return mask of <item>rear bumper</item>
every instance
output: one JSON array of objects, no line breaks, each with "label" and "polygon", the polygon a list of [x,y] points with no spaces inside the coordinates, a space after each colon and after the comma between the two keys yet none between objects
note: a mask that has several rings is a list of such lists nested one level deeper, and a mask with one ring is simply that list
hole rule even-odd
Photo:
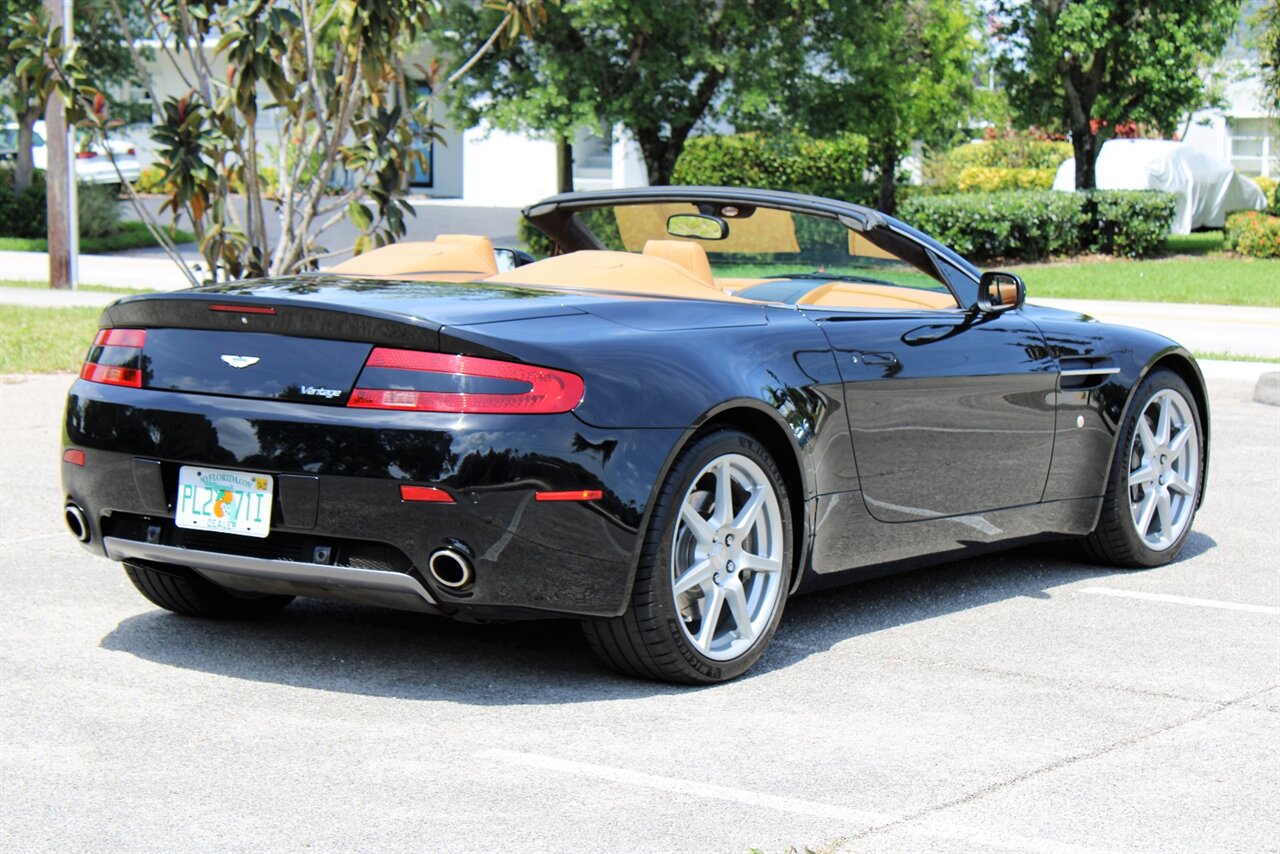
[{"label": "rear bumper", "polygon": [[319,596],[330,590],[338,598],[361,599],[384,596],[404,602],[404,609],[438,611],[438,602],[419,579],[410,573],[252,557],[149,543],[114,537],[104,537],[103,543],[106,555],[116,561],[136,560],[169,565],[183,565],[195,569],[213,580],[234,588],[256,587],[264,592],[316,590]]},{"label": "rear bumper", "polygon": [[[85,465],[62,464],[65,499],[83,509],[89,527],[86,548],[114,559],[189,566],[224,586],[253,592],[290,592],[475,618],[617,615],[624,609],[630,589],[641,521],[654,485],[680,431],[595,429],[571,416],[468,416],[352,410],[329,406],[130,389],[76,381],[68,398],[64,445],[85,451]],[[271,475],[276,484],[270,537],[260,539],[176,528],[172,517],[179,467],[202,465]],[[466,590],[452,590],[435,582],[427,570],[430,553],[442,547],[459,548],[471,558],[476,577]],[[399,487],[406,483],[438,486],[455,497],[452,505],[401,501]],[[537,490],[599,489],[604,497],[590,502],[534,500]]]}]

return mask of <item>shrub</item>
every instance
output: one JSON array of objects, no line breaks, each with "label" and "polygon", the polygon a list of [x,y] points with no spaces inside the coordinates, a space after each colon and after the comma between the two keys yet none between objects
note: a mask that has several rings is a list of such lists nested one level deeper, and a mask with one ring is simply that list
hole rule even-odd
[{"label": "shrub", "polygon": [[1043,169],[997,167],[967,167],[958,174],[958,190],[962,192],[995,192],[1007,190],[1048,190],[1052,188],[1056,170]]},{"label": "shrub", "polygon": [[1041,260],[1052,255],[1099,252],[1137,256],[1151,253],[1162,246],[1175,210],[1172,195],[1149,191],[1099,191],[1092,193],[1072,193],[1045,191],[959,194],[912,197],[901,206],[900,218],[973,259]]},{"label": "shrub", "polygon": [[688,140],[672,174],[672,183],[683,184],[750,187],[791,191],[851,200],[865,196],[865,173],[868,147],[866,138],[856,134],[845,134],[829,139],[815,139],[800,134],[764,135],[755,132],[731,135],[694,137]]},{"label": "shrub", "polygon": [[1243,211],[1230,214],[1226,220],[1224,232],[1224,247],[1242,254],[1262,258],[1280,258],[1280,217],[1270,215],[1255,211]]},{"label": "shrub", "polygon": [[15,237],[43,237],[47,235],[47,206],[43,172],[35,172],[31,187],[15,195],[13,187],[13,169],[0,167],[0,235]]},{"label": "shrub", "polygon": [[1001,258],[1038,260],[1053,255],[1078,251],[1081,232],[1085,224],[1084,209],[1073,194],[1046,191],[924,196],[910,199],[902,205],[899,215],[902,219],[953,248],[962,255],[977,260]]},{"label": "shrub", "polygon": [[165,181],[165,168],[159,165],[152,164],[145,167],[141,170],[140,176],[133,184],[134,188],[138,193],[159,194],[165,194],[172,193],[176,189],[172,183]]},{"label": "shrub", "polygon": [[[16,196],[13,191],[13,176],[11,168],[0,169],[0,235],[12,237],[41,238],[48,236],[47,203],[44,172],[37,171],[29,188]],[[77,191],[77,205],[79,232],[81,236],[99,237],[114,233],[119,229],[119,211],[117,194],[108,185],[79,184]]]},{"label": "shrub", "polygon": [[1149,191],[1096,191],[1088,194],[1069,194],[1084,196],[1087,211],[1090,204],[1096,205],[1096,228],[1084,249],[1091,252],[1132,257],[1140,257],[1152,254],[1164,246],[1175,212],[1175,197],[1169,193]]},{"label": "shrub", "polygon": [[1272,215],[1280,216],[1280,200],[1277,195],[1277,190],[1280,185],[1275,179],[1259,176],[1250,179],[1263,191],[1267,205],[1267,212]]},{"label": "shrub", "polygon": [[974,142],[959,146],[949,151],[944,157],[952,167],[959,171],[969,167],[1044,169],[1056,170],[1061,163],[1073,156],[1072,146],[1069,142],[1039,139],[1027,135],[1016,134],[1008,136]]},{"label": "shrub", "polygon": [[117,192],[110,185],[94,185],[80,184],[77,193],[78,229],[81,237],[99,237],[114,233],[119,229],[120,216]]},{"label": "shrub", "polygon": [[[1074,154],[1070,143],[1046,139],[1032,132],[1009,132],[1004,135],[961,145],[927,161],[924,170],[925,184],[937,187],[944,192],[954,192],[965,189],[960,186],[962,173],[969,169],[1007,169],[1048,170],[1054,173],[1061,163]],[[1007,185],[998,187],[978,186],[973,188],[988,192],[1003,189],[1047,189],[1053,183],[1051,174],[1048,186]]]}]

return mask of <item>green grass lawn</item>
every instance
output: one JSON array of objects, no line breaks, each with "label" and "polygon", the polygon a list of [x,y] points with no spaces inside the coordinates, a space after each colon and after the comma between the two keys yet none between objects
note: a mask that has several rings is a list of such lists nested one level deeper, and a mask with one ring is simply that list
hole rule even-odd
[{"label": "green grass lawn", "polygon": [[[79,284],[77,290],[83,291],[109,293],[125,295],[140,293],[154,292],[154,289],[146,288],[132,288],[91,284]],[[0,287],[15,287],[33,289],[49,289],[49,281],[23,280],[0,280]]]},{"label": "green grass lawn", "polygon": [[[102,237],[81,237],[80,242],[80,252],[87,254],[97,254],[152,247],[158,245],[144,223],[136,221],[120,222],[120,228],[116,233]],[[48,248],[47,238],[27,238],[0,236],[0,250],[17,251],[46,252]],[[192,242],[196,239],[193,233],[179,229],[170,232],[176,244]]]},{"label": "green grass lawn", "polygon": [[1201,255],[1223,251],[1223,231],[1219,230],[1197,232],[1187,235],[1170,235],[1166,240],[1164,250],[1167,254],[1180,255],[1188,254]]},{"label": "green grass lawn", "polygon": [[1039,297],[1260,306],[1280,306],[1280,260],[1216,256],[1211,254],[1206,256],[1145,260],[1084,261],[1012,266],[1007,268],[1025,279],[1030,300]]},{"label": "green grass lawn", "polygon": [[50,308],[12,305],[0,305],[0,374],[15,373],[39,373],[63,371],[79,371],[97,329],[101,308],[91,307]]}]

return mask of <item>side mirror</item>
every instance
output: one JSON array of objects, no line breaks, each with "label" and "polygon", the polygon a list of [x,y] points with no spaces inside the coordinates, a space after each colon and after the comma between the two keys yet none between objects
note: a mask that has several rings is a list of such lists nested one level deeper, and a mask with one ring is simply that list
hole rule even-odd
[{"label": "side mirror", "polygon": [[534,262],[534,257],[528,253],[521,250],[508,248],[494,248],[495,259],[499,272],[505,272]]},{"label": "side mirror", "polygon": [[1015,274],[1004,272],[986,272],[981,276],[978,291],[977,307],[983,312],[996,313],[1018,308],[1024,304],[1026,292],[1024,282]]}]

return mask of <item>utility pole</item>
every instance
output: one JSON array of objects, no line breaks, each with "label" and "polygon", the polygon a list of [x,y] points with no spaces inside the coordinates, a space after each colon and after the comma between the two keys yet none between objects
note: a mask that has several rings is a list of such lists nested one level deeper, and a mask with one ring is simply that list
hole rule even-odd
[{"label": "utility pole", "polygon": [[[46,175],[50,288],[76,288],[78,277],[78,236],[74,130],[68,123],[62,96],[54,91],[48,100],[46,111],[48,158]],[[49,15],[51,27],[63,26],[63,45],[71,45],[73,37],[73,15],[72,0],[43,0]]]}]

